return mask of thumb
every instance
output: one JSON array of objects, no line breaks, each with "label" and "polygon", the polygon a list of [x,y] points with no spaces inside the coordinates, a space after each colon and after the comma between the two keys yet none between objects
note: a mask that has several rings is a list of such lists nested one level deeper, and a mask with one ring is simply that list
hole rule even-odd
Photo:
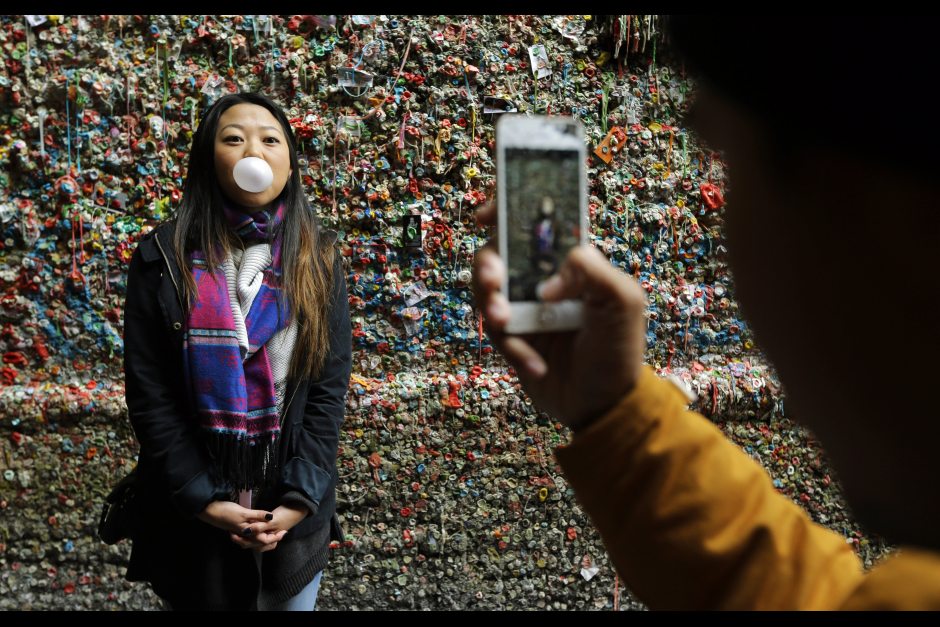
[{"label": "thumb", "polygon": [[557,274],[546,281],[542,293],[544,299],[552,302],[565,299],[581,299],[590,304],[600,305],[613,302],[623,305],[645,307],[646,300],[641,287],[630,277],[614,267],[598,250],[589,245],[582,245],[572,250]]},{"label": "thumb", "polygon": [[264,510],[245,510],[245,515],[247,519],[259,521],[269,521],[274,518],[272,513]]}]

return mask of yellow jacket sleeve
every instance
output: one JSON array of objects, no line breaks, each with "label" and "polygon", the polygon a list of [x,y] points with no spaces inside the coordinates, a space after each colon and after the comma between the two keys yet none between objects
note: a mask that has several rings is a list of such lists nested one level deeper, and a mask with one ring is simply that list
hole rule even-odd
[{"label": "yellow jacket sleeve", "polygon": [[685,397],[673,384],[660,380],[651,368],[645,366],[637,385],[613,410],[573,437],[572,443],[555,453],[577,495],[599,531],[621,578],[633,593],[651,608],[778,609],[836,609],[845,603],[864,578],[861,563],[843,537],[812,522],[803,510],[775,490],[767,473],[701,415],[687,410]]}]

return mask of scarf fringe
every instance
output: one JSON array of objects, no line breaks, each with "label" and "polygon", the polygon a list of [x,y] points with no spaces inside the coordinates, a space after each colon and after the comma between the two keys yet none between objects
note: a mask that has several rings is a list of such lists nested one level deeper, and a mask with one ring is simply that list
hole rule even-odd
[{"label": "scarf fringe", "polygon": [[237,491],[269,487],[273,486],[276,479],[275,468],[280,439],[278,434],[257,439],[240,438],[227,434],[215,432],[207,432],[207,445],[215,467],[221,479],[230,485],[233,490]]}]

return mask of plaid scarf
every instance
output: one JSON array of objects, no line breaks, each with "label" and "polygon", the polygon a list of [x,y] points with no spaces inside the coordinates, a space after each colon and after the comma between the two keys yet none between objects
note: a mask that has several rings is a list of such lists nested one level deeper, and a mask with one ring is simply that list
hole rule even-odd
[{"label": "plaid scarf", "polygon": [[272,265],[263,271],[262,285],[244,320],[249,344],[247,351],[239,344],[226,275],[221,266],[209,269],[204,253],[195,250],[191,255],[193,274],[197,288],[196,302],[190,312],[183,346],[184,374],[191,390],[197,419],[208,437],[208,445],[220,477],[238,491],[269,484],[272,479],[280,426],[273,376],[265,343],[289,324],[289,310],[280,297],[281,238],[278,228],[285,214],[285,205],[281,202],[273,214],[263,210],[250,215],[224,206],[225,216],[232,229],[246,242],[265,242],[276,236],[272,245]]}]

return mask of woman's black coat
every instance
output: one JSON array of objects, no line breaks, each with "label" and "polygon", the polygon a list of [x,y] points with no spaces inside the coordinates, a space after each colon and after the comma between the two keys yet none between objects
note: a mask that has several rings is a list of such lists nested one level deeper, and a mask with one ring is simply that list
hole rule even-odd
[{"label": "woman's black coat", "polygon": [[[251,607],[258,589],[258,571],[251,551],[236,547],[225,532],[195,518],[212,500],[228,500],[232,492],[214,474],[200,428],[191,417],[189,396],[182,377],[182,346],[187,312],[183,306],[182,280],[172,244],[173,224],[167,222],[142,238],[130,262],[125,309],[125,354],[126,398],[131,422],[141,445],[138,466],[139,479],[138,520],[127,577],[131,581],[149,581],[161,597],[205,607]],[[351,331],[344,271],[337,255],[329,330],[330,350],[319,379],[288,382],[278,457],[278,478],[274,487],[264,492],[254,509],[274,509],[286,493],[298,493],[314,510],[288,533],[276,549],[331,524],[331,538],[342,539],[335,514],[336,456],[351,366]]]}]

